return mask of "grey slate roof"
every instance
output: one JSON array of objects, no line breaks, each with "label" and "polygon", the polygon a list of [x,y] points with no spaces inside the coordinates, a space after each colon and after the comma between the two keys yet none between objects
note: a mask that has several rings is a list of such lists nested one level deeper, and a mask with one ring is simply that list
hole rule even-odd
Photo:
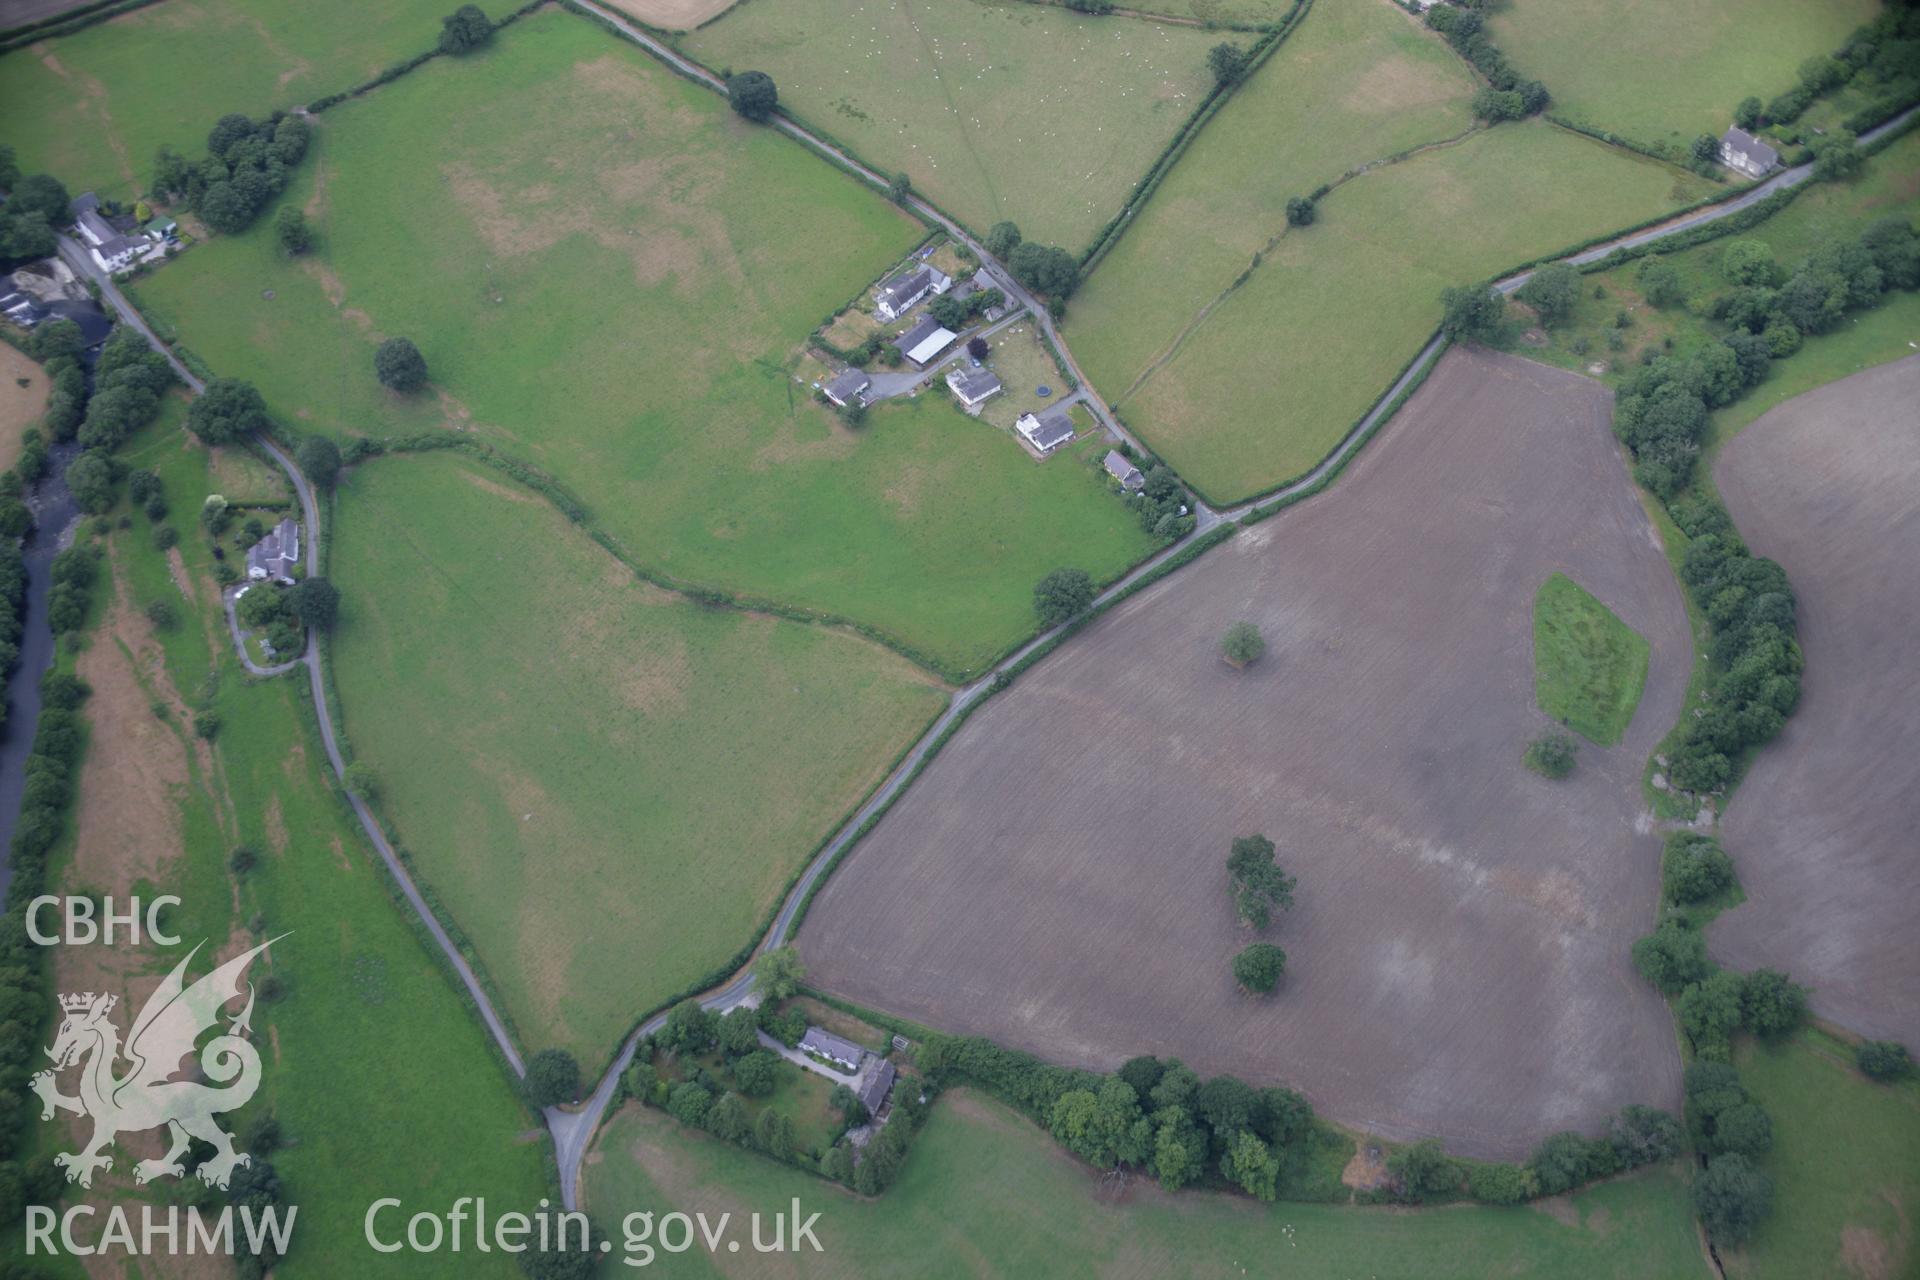
[{"label": "grey slate roof", "polygon": [[958,370],[947,377],[948,385],[959,395],[970,402],[977,401],[1002,389],[1002,383],[998,376],[988,368]]},{"label": "grey slate roof", "polygon": [[884,282],[877,295],[877,300],[896,314],[920,294],[937,285],[943,277],[935,268],[923,265],[900,274]]},{"label": "grey slate roof", "polygon": [[844,405],[855,396],[864,391],[871,385],[871,378],[862,370],[855,368],[849,368],[833,378],[823,388],[830,398]]},{"label": "grey slate roof", "polygon": [[1054,409],[1037,416],[1036,424],[1030,433],[1023,433],[1036,448],[1046,451],[1062,443],[1073,435],[1075,429],[1066,411],[1059,409]]},{"label": "grey slate roof", "polygon": [[247,554],[249,577],[261,576],[271,580],[291,579],[293,568],[299,563],[299,526],[294,520],[288,518],[283,520],[250,548]]},{"label": "grey slate roof", "polygon": [[864,1083],[859,1087],[857,1095],[870,1114],[877,1114],[894,1084],[897,1072],[892,1062],[883,1059],[877,1062]]},{"label": "grey slate roof", "polygon": [[1736,126],[1730,126],[1721,139],[1721,148],[1730,157],[1736,154],[1744,156],[1750,163],[1762,170],[1772,169],[1780,164],[1779,152],[1773,147]]},{"label": "grey slate roof", "polygon": [[798,1045],[801,1051],[814,1053],[833,1059],[858,1065],[867,1053],[863,1047],[816,1026],[810,1026]]},{"label": "grey slate roof", "polygon": [[1130,491],[1139,489],[1144,484],[1144,477],[1132,461],[1116,450],[1109,450],[1103,459],[1103,463],[1107,472],[1120,482],[1123,488]]}]

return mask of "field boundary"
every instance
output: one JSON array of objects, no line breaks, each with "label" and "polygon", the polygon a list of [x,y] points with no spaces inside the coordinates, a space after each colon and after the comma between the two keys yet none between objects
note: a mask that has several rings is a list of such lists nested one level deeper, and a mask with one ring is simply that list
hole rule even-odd
[{"label": "field boundary", "polygon": [[97,0],[90,4],[0,32],[0,55],[25,47],[40,40],[64,37],[123,14],[153,5],[161,0]]},{"label": "field boundary", "polygon": [[1205,124],[1265,63],[1306,17],[1313,0],[1294,0],[1293,6],[1278,24],[1263,29],[1265,33],[1248,52],[1249,63],[1238,78],[1225,84],[1217,83],[1190,115],[1135,186],[1134,191],[1108,223],[1096,233],[1093,240],[1080,256],[1082,276],[1090,274],[1119,239],[1138,211],[1155,192]]}]

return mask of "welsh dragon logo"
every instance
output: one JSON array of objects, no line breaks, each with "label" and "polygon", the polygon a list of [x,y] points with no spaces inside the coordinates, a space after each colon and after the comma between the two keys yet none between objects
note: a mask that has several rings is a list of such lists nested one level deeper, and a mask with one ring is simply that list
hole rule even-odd
[{"label": "welsh dragon logo", "polygon": [[[190,952],[147,999],[122,1047],[119,1028],[108,1018],[118,998],[110,994],[70,993],[59,997],[64,1017],[49,1055],[55,1065],[34,1075],[31,1085],[43,1102],[42,1120],[51,1120],[58,1110],[91,1117],[95,1128],[83,1150],[54,1156],[70,1181],[88,1188],[96,1169],[112,1169],[113,1159],[107,1152],[118,1135],[166,1126],[171,1146],[161,1158],[138,1161],[134,1170],[136,1183],[185,1174],[181,1159],[194,1137],[214,1146],[216,1154],[197,1169],[204,1183],[225,1189],[236,1166],[250,1163],[250,1156],[234,1151],[232,1136],[214,1120],[215,1113],[231,1113],[245,1104],[259,1088],[262,1060],[248,1038],[255,997],[250,981],[242,990],[242,973],[277,937],[244,953],[187,987],[182,977],[200,946]],[[204,1032],[217,1026],[222,1009],[244,995],[247,1002],[237,1017],[200,1049],[199,1073],[213,1084],[174,1078]],[[59,1092],[58,1074],[79,1067],[78,1097]],[[123,1057],[129,1065],[124,1074],[115,1075],[116,1064]]]}]

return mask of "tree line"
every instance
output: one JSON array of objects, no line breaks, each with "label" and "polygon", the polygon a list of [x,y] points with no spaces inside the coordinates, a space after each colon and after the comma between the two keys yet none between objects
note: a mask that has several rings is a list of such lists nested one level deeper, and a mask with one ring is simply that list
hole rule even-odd
[{"label": "tree line", "polygon": [[1483,0],[1455,0],[1431,5],[1425,13],[1425,25],[1442,35],[1454,50],[1490,82],[1473,96],[1470,109],[1477,118],[1493,123],[1534,115],[1544,110],[1551,101],[1547,88],[1539,81],[1522,77],[1492,40],[1485,27],[1481,10],[1485,7]]}]

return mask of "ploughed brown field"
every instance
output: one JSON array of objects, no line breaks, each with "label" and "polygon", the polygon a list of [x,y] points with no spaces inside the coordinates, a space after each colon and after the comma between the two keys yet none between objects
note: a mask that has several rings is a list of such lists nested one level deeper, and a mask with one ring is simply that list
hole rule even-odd
[{"label": "ploughed brown field", "polygon": [[1713,475],[1749,547],[1785,566],[1799,603],[1799,639],[1807,656],[1802,698],[1781,736],[1760,752],[1724,816],[1724,838],[1748,900],[1709,927],[1712,954],[1732,967],[1775,967],[1812,986],[1814,1011],[1859,1033],[1920,1044],[1920,706],[1920,407],[1920,355],[1864,371],[1790,400],[1756,420],[1722,450]]},{"label": "ploughed brown field", "polygon": [[[1331,1118],[1397,1138],[1440,1135],[1457,1154],[1511,1158],[1559,1128],[1593,1129],[1623,1103],[1677,1106],[1680,1065],[1667,1009],[1631,969],[1628,946],[1654,920],[1660,841],[1643,818],[1639,779],[1650,749],[1676,720],[1691,658],[1685,607],[1609,431],[1610,393],[1592,381],[1505,355],[1457,349],[1332,490],[1251,530],[1111,612],[982,710],[823,889],[798,939],[813,981],[844,996],[948,1030],[982,1034],[1057,1062],[1108,1069],[1137,1053],[1179,1056],[1198,1070],[1299,1087]],[[1651,643],[1646,691],[1623,741],[1606,751],[1585,744],[1573,777],[1554,784],[1521,768],[1522,747],[1552,724],[1532,703],[1531,606],[1536,589],[1555,570],[1573,577]],[[1288,951],[1288,973],[1275,996],[1258,1000],[1236,990],[1229,961],[1257,936],[1236,925],[1223,866],[1232,837],[1262,830],[1299,881],[1296,907],[1258,936]],[[1268,656],[1238,673],[1219,658],[1219,636],[1240,618],[1263,629]]]}]

